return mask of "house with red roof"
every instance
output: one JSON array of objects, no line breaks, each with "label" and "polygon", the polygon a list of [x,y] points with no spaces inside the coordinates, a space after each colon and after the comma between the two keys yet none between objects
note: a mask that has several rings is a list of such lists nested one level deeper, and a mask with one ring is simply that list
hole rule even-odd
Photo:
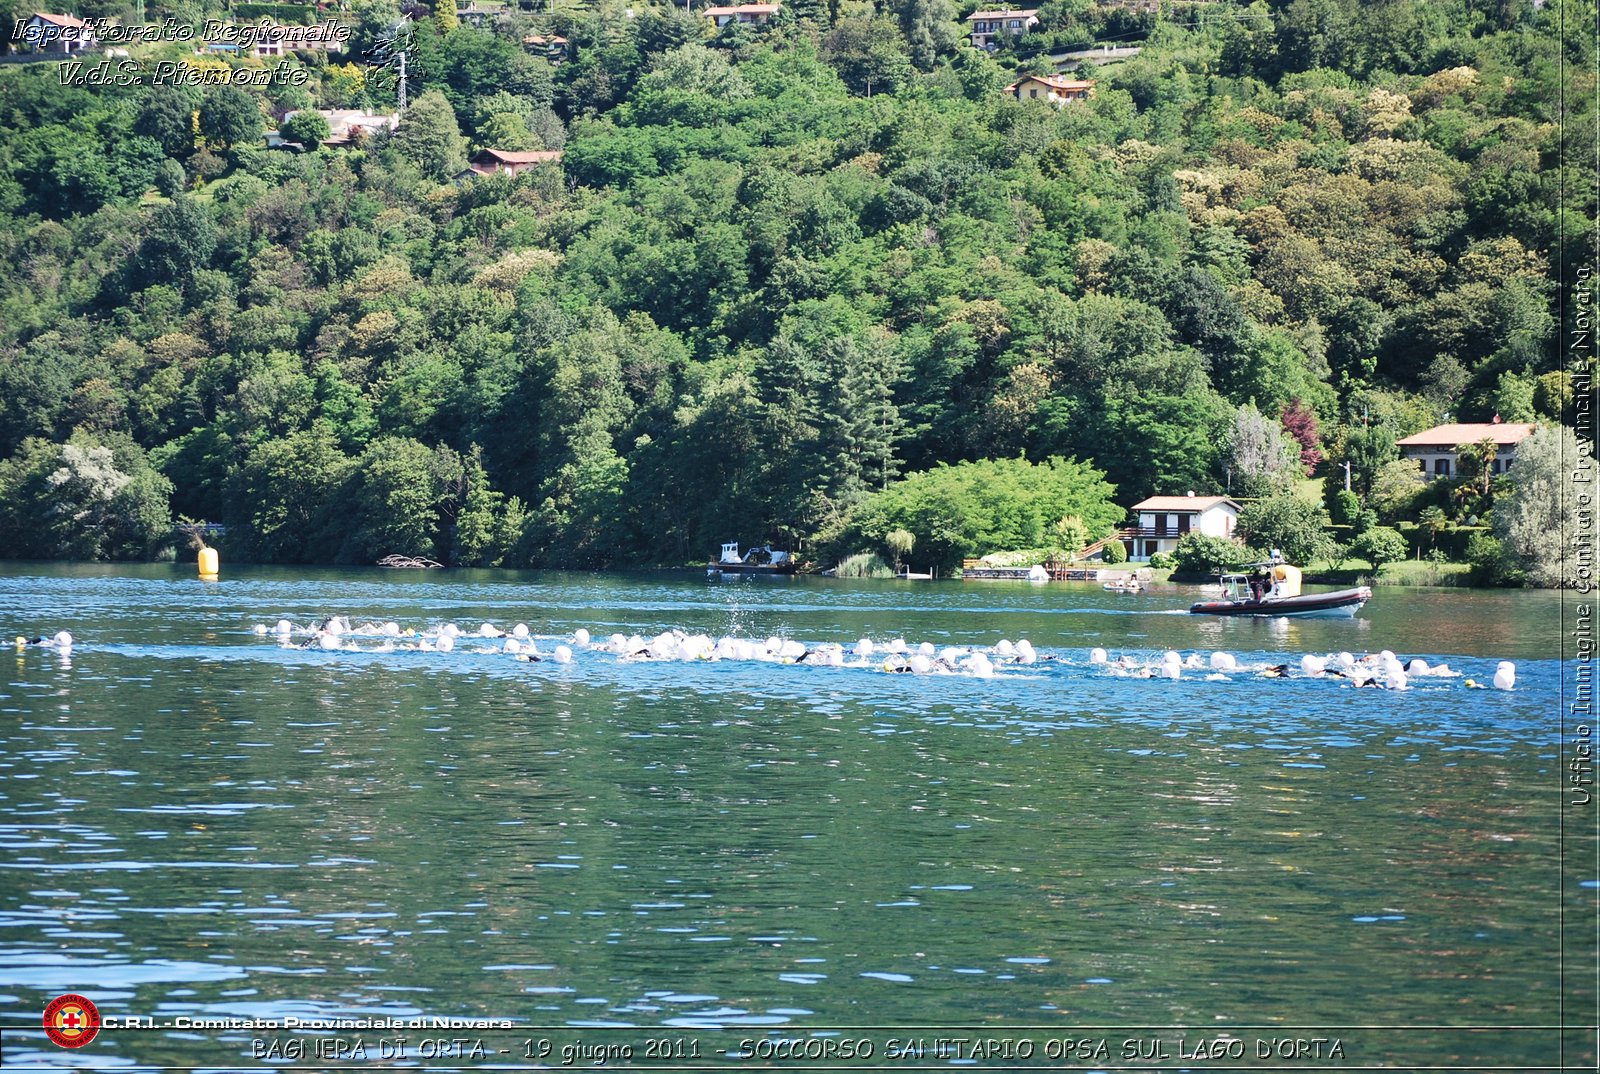
[{"label": "house with red roof", "polygon": [[1020,100],[1043,100],[1059,107],[1066,102],[1087,100],[1093,93],[1095,85],[1094,81],[1072,79],[1060,76],[1029,75],[1005,87],[1005,92]]},{"label": "house with red roof", "polygon": [[455,178],[464,180],[476,176],[485,176],[497,174],[506,174],[514,177],[547,163],[561,161],[563,154],[561,150],[511,151],[491,148],[480,151],[469,160],[469,168]]},{"label": "house with red roof", "polygon": [[37,53],[55,53],[68,54],[94,48],[99,42],[88,23],[71,15],[37,12],[25,24],[18,41]]},{"label": "house with red roof", "polygon": [[1153,496],[1133,505],[1129,511],[1137,517],[1137,522],[1123,531],[1124,542],[1128,547],[1130,561],[1146,561],[1159,552],[1172,552],[1183,535],[1193,532],[1220,538],[1233,538],[1242,505],[1226,495],[1198,496],[1191,491],[1183,496]]},{"label": "house with red roof", "polygon": [[547,58],[553,62],[558,62],[565,58],[569,42],[567,38],[559,35],[529,34],[521,38],[524,50],[530,55]]},{"label": "house with red roof", "polygon": [[1415,461],[1427,479],[1448,478],[1459,474],[1459,446],[1475,445],[1487,440],[1495,444],[1496,454],[1490,465],[1492,475],[1508,471],[1514,459],[1516,446],[1538,427],[1533,423],[1496,421],[1488,423],[1453,423],[1441,425],[1396,441],[1405,459]]}]

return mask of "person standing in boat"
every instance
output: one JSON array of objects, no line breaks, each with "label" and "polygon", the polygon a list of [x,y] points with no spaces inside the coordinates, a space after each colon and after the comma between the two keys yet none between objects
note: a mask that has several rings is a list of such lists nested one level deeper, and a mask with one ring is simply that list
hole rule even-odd
[{"label": "person standing in boat", "polygon": [[1259,603],[1267,596],[1276,594],[1276,580],[1273,571],[1273,567],[1284,562],[1281,551],[1275,548],[1270,550],[1268,565],[1257,565],[1251,579],[1251,590],[1254,600]]}]

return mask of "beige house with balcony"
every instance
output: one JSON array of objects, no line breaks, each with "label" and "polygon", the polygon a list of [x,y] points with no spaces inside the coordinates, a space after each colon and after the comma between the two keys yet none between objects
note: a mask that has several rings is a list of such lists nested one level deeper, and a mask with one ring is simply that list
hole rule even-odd
[{"label": "beige house with balcony", "polygon": [[1026,9],[1008,10],[977,11],[967,17],[970,27],[969,36],[974,47],[991,52],[997,48],[999,39],[1008,37],[1014,40],[1022,37],[1032,28],[1038,25],[1038,9]]},{"label": "beige house with balcony", "polygon": [[1029,75],[1005,87],[1005,92],[1019,100],[1042,100],[1057,106],[1073,101],[1087,100],[1093,93],[1095,84],[1092,80],[1079,80],[1058,76]]},{"label": "beige house with balcony", "polygon": [[1535,423],[1497,422],[1487,423],[1453,423],[1438,426],[1396,441],[1404,458],[1416,462],[1427,480],[1455,477],[1459,472],[1458,446],[1480,443],[1487,439],[1495,444],[1497,452],[1490,465],[1490,474],[1500,474],[1509,469],[1514,459],[1516,446],[1537,428]]},{"label": "beige house with balcony", "polygon": [[708,7],[703,13],[715,29],[720,29],[732,22],[736,22],[753,25],[767,25],[781,8],[781,3],[755,3],[730,6]]}]

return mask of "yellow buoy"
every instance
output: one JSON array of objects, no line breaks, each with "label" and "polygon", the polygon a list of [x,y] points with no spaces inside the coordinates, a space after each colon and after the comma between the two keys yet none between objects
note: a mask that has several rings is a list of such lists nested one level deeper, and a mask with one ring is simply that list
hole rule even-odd
[{"label": "yellow buoy", "polygon": [[202,578],[209,580],[214,579],[219,571],[219,557],[216,549],[211,547],[204,547],[199,550],[198,557],[198,572]]}]

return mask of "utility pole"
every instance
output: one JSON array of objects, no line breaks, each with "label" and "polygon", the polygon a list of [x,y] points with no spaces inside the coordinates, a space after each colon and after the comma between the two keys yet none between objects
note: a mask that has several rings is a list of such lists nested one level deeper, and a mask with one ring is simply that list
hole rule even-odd
[{"label": "utility pole", "polygon": [[407,88],[406,53],[402,50],[399,54],[398,83],[398,110],[403,113],[407,107]]}]

